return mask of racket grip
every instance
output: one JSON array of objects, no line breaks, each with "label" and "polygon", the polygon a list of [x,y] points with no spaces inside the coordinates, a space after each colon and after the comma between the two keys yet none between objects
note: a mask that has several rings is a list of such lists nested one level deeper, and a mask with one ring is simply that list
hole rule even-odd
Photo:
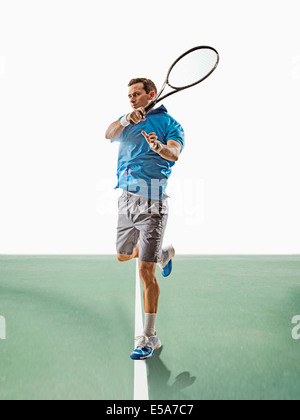
[{"label": "racket grip", "polygon": [[153,109],[157,102],[155,99],[154,101],[150,102],[145,108],[146,113],[147,113]]}]

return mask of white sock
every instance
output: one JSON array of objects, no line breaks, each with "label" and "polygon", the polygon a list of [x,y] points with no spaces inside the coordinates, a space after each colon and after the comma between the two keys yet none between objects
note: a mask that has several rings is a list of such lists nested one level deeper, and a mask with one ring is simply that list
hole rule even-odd
[{"label": "white sock", "polygon": [[154,336],[156,332],[155,330],[155,326],[157,315],[158,314],[152,313],[145,313],[145,319],[144,330],[144,334],[149,337],[152,336]]}]

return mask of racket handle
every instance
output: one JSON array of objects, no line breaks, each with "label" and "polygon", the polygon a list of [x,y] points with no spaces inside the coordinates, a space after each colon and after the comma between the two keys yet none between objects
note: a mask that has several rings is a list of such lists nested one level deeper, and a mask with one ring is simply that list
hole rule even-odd
[{"label": "racket handle", "polygon": [[145,108],[146,113],[147,113],[153,109],[157,102],[155,99],[154,101],[150,102]]}]

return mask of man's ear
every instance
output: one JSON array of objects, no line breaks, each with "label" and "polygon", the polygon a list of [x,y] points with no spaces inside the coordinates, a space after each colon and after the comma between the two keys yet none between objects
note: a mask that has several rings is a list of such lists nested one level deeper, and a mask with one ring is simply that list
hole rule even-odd
[{"label": "man's ear", "polygon": [[151,101],[155,98],[156,94],[155,91],[151,91],[150,94],[151,94],[150,99],[151,97]]}]

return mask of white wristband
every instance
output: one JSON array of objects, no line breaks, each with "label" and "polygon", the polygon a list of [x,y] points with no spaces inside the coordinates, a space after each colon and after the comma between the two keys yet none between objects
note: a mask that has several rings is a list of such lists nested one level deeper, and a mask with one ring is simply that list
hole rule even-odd
[{"label": "white wristband", "polygon": [[124,127],[126,127],[130,125],[130,123],[127,119],[127,115],[125,115],[120,121],[121,125]]}]

